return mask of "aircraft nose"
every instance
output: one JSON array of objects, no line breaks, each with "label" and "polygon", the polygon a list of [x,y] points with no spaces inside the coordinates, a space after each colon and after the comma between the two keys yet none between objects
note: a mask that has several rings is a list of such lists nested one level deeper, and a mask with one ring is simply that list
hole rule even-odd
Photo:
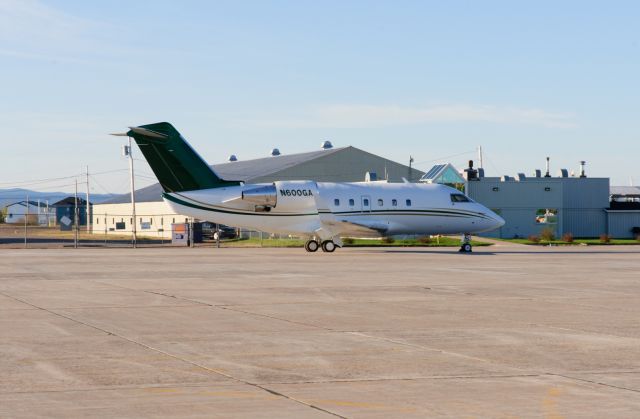
[{"label": "aircraft nose", "polygon": [[498,228],[503,226],[504,224],[505,226],[505,220],[500,216],[494,213],[492,214],[495,224],[495,228]]}]

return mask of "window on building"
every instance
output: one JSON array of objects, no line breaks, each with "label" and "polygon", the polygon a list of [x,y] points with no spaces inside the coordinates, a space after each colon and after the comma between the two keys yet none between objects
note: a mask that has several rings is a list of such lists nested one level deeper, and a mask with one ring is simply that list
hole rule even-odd
[{"label": "window on building", "polygon": [[140,218],[140,224],[144,223],[143,222],[143,220],[141,216]]},{"label": "window on building", "polygon": [[354,199],[349,199],[349,204],[350,206],[354,206],[355,204],[355,203]]},{"label": "window on building", "polygon": [[161,216],[160,224],[163,225],[164,225],[164,222],[162,217]]},{"label": "window on building", "polygon": [[384,204],[383,199],[378,199],[377,204],[378,202],[378,206],[383,206]]},{"label": "window on building", "polygon": [[558,209],[553,209],[544,208],[542,209],[537,209],[535,219],[536,224],[556,224],[558,216]]},{"label": "window on building", "polygon": [[412,203],[411,199],[406,199],[406,205],[407,207],[411,207]]},{"label": "window on building", "polygon": [[469,198],[467,197],[463,194],[451,194],[450,196],[451,202],[455,203],[466,202],[470,202]]},{"label": "window on building", "polygon": [[112,218],[112,225],[115,224],[115,218]]},{"label": "window on building", "polygon": [[98,219],[97,217],[95,222],[97,226],[99,223],[99,218]]},{"label": "window on building", "polygon": [[175,218],[173,218],[172,221],[173,224],[175,224]]},{"label": "window on building", "polygon": [[150,218],[150,225],[153,225],[153,218]]},{"label": "window on building", "polygon": [[392,206],[396,207],[398,203],[397,204],[397,199],[392,199]]},{"label": "window on building", "polygon": [[334,198],[334,204],[335,206],[339,206],[340,204],[340,200],[336,198],[335,200]]}]

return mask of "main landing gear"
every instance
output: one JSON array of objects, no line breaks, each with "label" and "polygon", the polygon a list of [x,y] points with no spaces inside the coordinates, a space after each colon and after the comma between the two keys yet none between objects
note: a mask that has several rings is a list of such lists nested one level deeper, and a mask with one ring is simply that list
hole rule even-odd
[{"label": "main landing gear", "polygon": [[462,238],[461,241],[461,246],[459,250],[459,252],[467,253],[471,253],[472,251],[471,239],[471,235],[467,233],[465,233]]},{"label": "main landing gear", "polygon": [[318,242],[312,239],[313,240],[308,240],[305,244],[305,250],[308,252],[316,252],[320,246]]},{"label": "main landing gear", "polygon": [[317,241],[313,239],[306,241],[304,248],[308,252],[315,252],[321,247],[324,252],[331,253],[335,251],[338,246],[331,240],[324,240],[321,244]]}]

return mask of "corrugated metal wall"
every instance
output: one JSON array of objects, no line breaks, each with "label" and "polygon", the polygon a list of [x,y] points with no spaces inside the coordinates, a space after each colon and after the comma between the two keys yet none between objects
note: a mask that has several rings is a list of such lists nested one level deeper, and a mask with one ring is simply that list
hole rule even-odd
[{"label": "corrugated metal wall", "polygon": [[[558,237],[568,231],[577,237],[596,237],[607,231],[607,218],[605,210],[609,205],[609,178],[559,178],[528,178],[522,181],[511,180],[502,181],[498,178],[484,178],[479,181],[467,182],[467,193],[470,197],[497,212],[505,219],[506,223],[501,229],[487,234],[488,236],[505,238],[524,237],[531,235],[539,235],[543,228],[553,228]],[[558,211],[557,224],[541,224],[536,222],[536,212],[540,209],[554,209]]]},{"label": "corrugated metal wall", "polygon": [[608,234],[616,238],[633,238],[631,228],[636,226],[640,227],[640,211],[626,210],[628,211],[608,211]]}]

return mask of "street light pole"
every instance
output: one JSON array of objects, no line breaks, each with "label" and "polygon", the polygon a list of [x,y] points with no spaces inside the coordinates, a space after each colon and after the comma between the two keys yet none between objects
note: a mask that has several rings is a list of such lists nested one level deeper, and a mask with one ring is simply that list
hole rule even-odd
[{"label": "street light pole", "polygon": [[132,244],[135,249],[137,247],[136,214],[135,193],[134,170],[134,165],[132,153],[132,144],[131,137],[128,137],[128,155],[129,159],[130,179],[131,194],[132,216]]}]

